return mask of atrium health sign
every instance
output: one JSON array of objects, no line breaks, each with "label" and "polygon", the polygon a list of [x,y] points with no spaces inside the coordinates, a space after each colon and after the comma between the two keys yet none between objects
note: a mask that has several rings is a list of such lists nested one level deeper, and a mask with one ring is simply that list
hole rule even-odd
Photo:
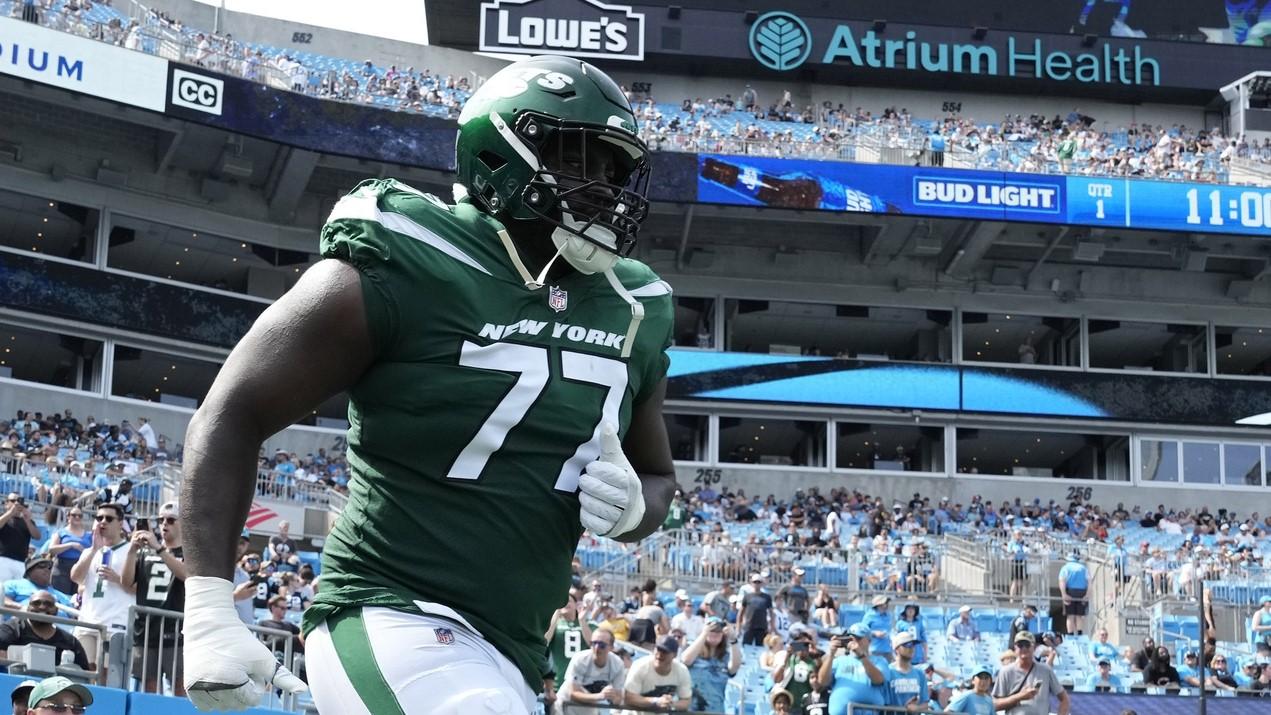
[{"label": "atrium health sign", "polygon": [[481,4],[479,49],[483,51],[526,54],[553,54],[578,57],[643,61],[645,16],[630,6],[609,4],[596,0],[494,0]]},{"label": "atrium health sign", "polygon": [[808,62],[823,64],[848,64],[861,68],[980,75],[1133,86],[1160,86],[1162,82],[1160,61],[1144,52],[1139,44],[1104,38],[1090,51],[1071,52],[1052,47],[1040,36],[1021,37],[1000,31],[989,32],[986,39],[974,40],[968,31],[966,41],[949,41],[950,35],[933,28],[887,26],[884,31],[873,29],[870,23],[852,22],[837,23],[816,18],[811,25],[788,11],[772,11],[759,16],[749,29],[748,44],[751,56],[764,67],[776,71],[791,71]]}]

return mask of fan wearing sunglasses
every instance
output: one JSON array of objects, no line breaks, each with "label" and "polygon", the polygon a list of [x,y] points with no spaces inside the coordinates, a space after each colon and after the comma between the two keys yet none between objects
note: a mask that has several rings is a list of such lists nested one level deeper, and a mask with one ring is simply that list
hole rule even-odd
[{"label": "fan wearing sunglasses", "polygon": [[[71,570],[71,579],[83,586],[81,617],[85,622],[105,625],[113,630],[124,631],[127,626],[130,607],[135,604],[135,584],[122,582],[122,572],[126,561],[129,542],[123,535],[123,507],[113,503],[99,505],[95,511],[91,533],[91,547],[83,552]],[[95,661],[103,633],[95,628],[78,627],[72,632]]]},{"label": "fan wearing sunglasses", "polygon": [[83,715],[93,703],[93,696],[87,688],[61,676],[55,676],[42,681],[32,688],[28,701],[29,713],[36,715],[68,714]]},{"label": "fan wearing sunglasses", "polygon": [[[6,650],[11,647],[33,644],[47,645],[54,648],[56,661],[60,663],[64,652],[72,652],[76,666],[89,671],[89,661],[81,644],[68,632],[59,628],[51,622],[32,618],[14,618],[0,625],[0,649]],[[37,590],[26,602],[24,610],[30,614],[46,616],[58,616],[58,604],[53,595],[47,590]]]}]

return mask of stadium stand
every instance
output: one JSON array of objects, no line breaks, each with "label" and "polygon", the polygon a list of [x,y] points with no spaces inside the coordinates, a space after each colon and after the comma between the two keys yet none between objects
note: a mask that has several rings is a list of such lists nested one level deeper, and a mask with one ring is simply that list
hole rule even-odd
[{"label": "stadium stand", "polygon": [[[1031,173],[1134,177],[1197,182],[1227,182],[1233,158],[1271,165],[1271,140],[1251,141],[1244,136],[1226,137],[1218,129],[1140,124],[1107,128],[1075,109],[1063,117],[1015,114],[987,122],[953,113],[944,117],[913,117],[906,108],[850,109],[827,100],[822,107],[794,107],[788,90],[780,100],[763,106],[751,92],[741,97],[687,98],[675,105],[628,93],[642,122],[640,135],[656,150],[913,164],[937,162],[950,166]],[[455,118],[471,90],[468,77],[442,76],[412,67],[378,67],[371,61],[327,56],[301,50],[242,43],[134,4],[134,18],[109,5],[60,1],[46,3],[40,20],[49,27],[318,97],[449,118]],[[19,16],[22,2],[0,1],[0,15]]]}]

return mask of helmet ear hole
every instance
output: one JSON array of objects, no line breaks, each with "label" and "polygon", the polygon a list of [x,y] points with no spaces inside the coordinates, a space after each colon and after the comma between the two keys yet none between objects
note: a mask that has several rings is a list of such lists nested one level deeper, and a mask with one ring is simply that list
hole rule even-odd
[{"label": "helmet ear hole", "polygon": [[483,150],[476,157],[489,171],[494,172],[506,165],[506,160],[501,156],[489,150]]}]

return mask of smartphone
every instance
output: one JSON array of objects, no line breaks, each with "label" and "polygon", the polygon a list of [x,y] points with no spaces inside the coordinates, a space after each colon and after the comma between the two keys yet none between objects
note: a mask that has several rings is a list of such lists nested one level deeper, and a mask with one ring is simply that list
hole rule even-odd
[{"label": "smartphone", "polygon": [[147,531],[150,529],[149,520],[146,518],[140,518],[137,520],[136,529],[138,531]]},{"label": "smartphone", "polygon": [[809,651],[809,644],[804,641],[795,641],[792,645],[792,651],[796,653],[803,653]]}]

